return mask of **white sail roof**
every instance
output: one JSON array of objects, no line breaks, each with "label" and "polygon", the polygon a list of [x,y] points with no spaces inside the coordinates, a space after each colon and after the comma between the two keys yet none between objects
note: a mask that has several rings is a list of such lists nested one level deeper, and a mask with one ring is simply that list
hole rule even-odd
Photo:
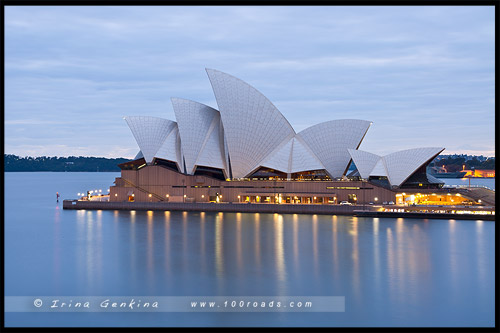
[{"label": "white sail roof", "polygon": [[367,179],[370,175],[370,173],[381,158],[382,157],[365,151],[351,149],[347,149],[350,155],[354,162],[359,173],[362,178]]},{"label": "white sail roof", "polygon": [[291,168],[290,173],[294,173],[313,170],[320,170],[326,168],[311,150],[302,140],[297,134],[293,141],[293,146],[292,155]]},{"label": "white sail roof", "polygon": [[172,98],[171,100],[178,125],[183,155],[185,160],[187,174],[193,174],[195,170],[195,165],[201,165],[225,169],[223,143],[220,139],[220,115],[218,111],[206,105],[190,100],[178,98]]},{"label": "white sail roof", "polygon": [[166,119],[156,117],[144,116],[129,116],[124,117],[133,134],[140,149],[145,159],[146,163],[151,163],[156,154],[163,143],[172,130],[176,127],[176,123]]},{"label": "white sail roof", "polygon": [[427,147],[425,148],[418,148],[403,150],[387,155],[383,157],[388,174],[388,178],[391,185],[396,186],[400,186],[405,181],[419,168],[427,162],[431,160],[445,149],[444,148],[438,147]]},{"label": "white sail roof", "polygon": [[229,175],[226,165],[223,142],[223,132],[221,126],[220,115],[218,114],[214,118],[211,124],[207,133],[205,140],[202,145],[200,153],[194,165],[201,166],[206,166],[220,169],[224,170],[226,175]]},{"label": "white sail roof", "polygon": [[212,69],[206,69],[209,78],[215,95],[221,116],[231,164],[233,178],[243,178],[260,165],[263,160],[284,141],[293,138],[295,132],[284,116],[280,112],[263,94],[245,82],[231,75]]},{"label": "white sail roof", "polygon": [[182,157],[181,142],[179,133],[177,123],[174,122],[176,126],[174,128],[169,134],[155,156],[155,157],[171,161],[176,162],[178,167],[180,171],[184,171],[184,166]]},{"label": "white sail roof", "polygon": [[372,176],[383,176],[387,177],[388,176],[387,169],[386,170],[384,159],[381,157],[378,161],[369,175]]},{"label": "white sail roof", "polygon": [[351,157],[347,149],[357,149],[371,124],[369,121],[353,119],[343,119],[324,122],[310,127],[302,131],[298,134],[304,141],[325,167],[331,177],[342,177],[347,170]]},{"label": "white sail roof", "polygon": [[261,165],[272,169],[278,170],[285,173],[290,173],[290,158],[291,160],[293,142],[293,138],[285,141],[280,145],[270,154],[266,160],[261,163]]},{"label": "white sail roof", "polygon": [[282,144],[273,152],[269,156],[261,165],[267,167],[287,173],[294,173],[306,171],[326,169],[323,165],[310,149],[303,143],[301,138],[296,135],[296,136]]},{"label": "white sail roof", "polygon": [[134,158],[134,160],[136,160],[144,157],[143,156],[143,155],[141,151],[139,151]]},{"label": "white sail roof", "polygon": [[343,177],[351,160],[355,163],[361,177],[386,176],[392,186],[401,186],[411,175],[441,152],[445,148],[432,147],[409,149],[393,153],[382,157],[365,151],[357,150],[371,124],[369,121],[352,119],[333,120],[314,125],[297,134],[282,114],[266,97],[250,85],[235,77],[216,70],[206,68],[220,111],[198,102],[173,97],[172,102],[177,122],[157,117],[137,116],[124,118],[131,130],[140,149],[135,159],[143,157],[149,165],[155,157],[175,162],[181,172],[193,174],[198,166],[212,167],[224,170],[226,176],[234,178],[245,178],[261,166],[271,168],[289,174],[298,172],[325,169],[332,178]]}]

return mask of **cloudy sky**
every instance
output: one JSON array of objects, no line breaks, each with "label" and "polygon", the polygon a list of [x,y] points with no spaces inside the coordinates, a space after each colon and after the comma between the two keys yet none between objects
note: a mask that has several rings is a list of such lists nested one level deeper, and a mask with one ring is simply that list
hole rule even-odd
[{"label": "cloudy sky", "polygon": [[298,132],[320,122],[335,119],[362,119],[374,121],[360,148],[377,154],[387,154],[398,150],[426,146],[445,146],[443,154],[460,153],[494,156],[494,6],[465,7],[292,7],[97,7],[5,7],[5,152],[25,156],[77,156],[134,157],[139,149],[122,116],[129,115],[149,115],[175,120],[170,97],[188,98],[218,108],[204,68],[217,69],[235,76],[249,83],[271,100]]}]

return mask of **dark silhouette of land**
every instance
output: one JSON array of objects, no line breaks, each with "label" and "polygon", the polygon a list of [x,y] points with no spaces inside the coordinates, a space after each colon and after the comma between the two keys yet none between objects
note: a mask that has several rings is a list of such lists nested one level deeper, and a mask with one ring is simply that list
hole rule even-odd
[{"label": "dark silhouette of land", "polygon": [[126,158],[114,158],[73,156],[65,157],[49,157],[45,156],[39,157],[21,157],[11,154],[4,154],[4,172],[26,172],[43,171],[66,172],[118,172],[121,170],[117,165],[130,160]]}]

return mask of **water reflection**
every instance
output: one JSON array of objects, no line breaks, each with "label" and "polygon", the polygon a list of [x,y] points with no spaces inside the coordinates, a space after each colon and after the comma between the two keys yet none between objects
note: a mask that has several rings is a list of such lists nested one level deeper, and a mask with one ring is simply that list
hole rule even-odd
[{"label": "water reflection", "polygon": [[[164,254],[165,259],[164,263],[167,276],[170,276],[171,272],[170,251],[170,241],[171,243],[170,234],[170,211],[165,211],[164,214],[165,235],[164,236],[165,240],[164,241],[164,250],[165,256]],[[167,279],[168,282],[171,279]]]},{"label": "water reflection", "polygon": [[280,214],[274,214],[274,227],[275,237],[274,242],[275,246],[276,268],[278,284],[279,295],[286,295],[286,270],[284,250],[283,227],[283,216]]},{"label": "water reflection", "polygon": [[[464,282],[486,303],[490,302],[491,272],[488,268],[491,260],[487,239],[491,235],[486,229],[488,222],[476,221],[419,221],[399,219],[365,218],[337,216],[271,214],[159,212],[76,211],[76,232],[82,236],[75,262],[76,285],[84,284],[87,290],[98,290],[107,283],[103,268],[112,266],[125,276],[123,284],[152,294],[165,295],[185,295],[197,292],[207,295],[261,294],[270,295],[346,295],[349,306],[361,312],[369,304],[385,305],[370,310],[380,316],[387,312],[394,314],[394,319],[415,318],[426,311],[425,305],[433,308],[437,293],[445,294],[447,305],[463,304]],[[102,239],[114,239],[105,233],[107,213],[110,217],[107,232],[120,235],[111,246],[118,258],[113,256],[113,262],[105,262],[106,245]],[[54,277],[60,274],[60,243],[56,240],[54,244]],[[54,237],[61,237],[59,216],[56,210],[54,218]],[[472,236],[468,243],[463,241],[462,227]],[[438,235],[431,239],[432,231]]]},{"label": "water reflection", "polygon": [[154,276],[154,263],[153,261],[154,245],[153,221],[154,215],[153,211],[149,210],[147,212],[147,269],[150,274],[148,274],[150,277],[150,285],[152,285],[153,281],[151,280]]},{"label": "water reflection", "polygon": [[[255,212],[254,217],[254,240],[255,248],[254,246],[255,252],[255,258],[256,268],[260,268],[261,265],[260,241],[261,236],[260,233],[260,214]],[[260,269],[256,269],[259,273]]]},{"label": "water reflection", "polygon": [[299,223],[297,214],[293,214],[293,255],[295,271],[295,276],[299,276],[299,244],[298,239],[299,235],[298,230],[298,225]]},{"label": "water reflection", "polygon": [[224,275],[223,240],[223,214],[219,213],[215,218],[215,252],[216,274],[219,279],[223,277]]},{"label": "water reflection", "polygon": [[[396,303],[403,302],[407,304],[418,304],[420,298],[431,292],[427,284],[431,274],[430,257],[430,246],[427,234],[422,232],[421,223],[413,223],[405,222],[403,218],[398,218],[395,223],[395,232],[394,234],[391,227],[387,228],[387,270],[389,294],[391,299]],[[402,316],[413,316],[416,314],[408,310]],[[405,226],[409,223],[409,227]]]},{"label": "water reflection", "polygon": [[352,263],[353,265],[352,282],[355,296],[358,301],[361,301],[362,296],[360,290],[360,270],[359,265],[360,267],[359,260],[360,262],[359,255],[358,232],[358,222],[359,222],[357,217],[353,217],[352,220],[350,233],[352,236]]},{"label": "water reflection", "polygon": [[241,217],[241,213],[237,212],[239,213],[236,213],[236,253],[237,261],[238,271],[241,272],[243,268],[242,247],[242,240],[241,223],[242,225]]},{"label": "water reflection", "polygon": [[61,216],[60,218],[61,211],[58,205],[55,209],[54,224],[54,255],[53,253],[54,262],[53,266],[55,278],[53,282],[55,286],[60,286],[61,262],[61,223]]},{"label": "water reflection", "polygon": [[200,249],[201,261],[202,271],[205,272],[206,270],[206,258],[205,239],[206,235],[205,234],[205,212],[201,212],[200,215]]},{"label": "water reflection", "polygon": [[[332,232],[333,262],[333,268],[334,276],[337,277],[339,273],[338,262],[338,242],[337,238],[338,218],[335,214],[333,217],[332,215]],[[336,278],[335,281],[339,281]]]},{"label": "water reflection", "polygon": [[378,289],[380,289],[381,281],[381,268],[380,255],[379,232],[379,225],[380,219],[378,218],[373,218],[373,244],[374,266],[373,264],[375,283]]},{"label": "water reflection", "polygon": [[136,260],[138,248],[137,248],[136,225],[136,211],[132,210],[131,210],[129,214],[130,214],[130,241],[129,239],[130,245],[130,271],[127,275],[132,278],[133,283],[136,283],[137,279],[137,273]]},{"label": "water reflection", "polygon": [[312,216],[312,226],[313,246],[313,251],[314,271],[315,275],[317,278],[319,274],[318,269],[319,264],[318,261],[318,255],[319,257],[318,250],[318,218],[316,214],[315,214],[313,215]]},{"label": "water reflection", "polygon": [[[449,227],[449,241],[450,247],[449,251],[450,261],[450,275],[452,290],[456,290],[457,286],[458,272],[458,266],[457,268],[458,263],[457,246],[456,223],[454,219],[448,221]],[[454,293],[454,294],[456,298],[456,294]]]},{"label": "water reflection", "polygon": [[487,274],[488,263],[487,259],[488,257],[486,251],[485,244],[482,240],[484,239],[483,230],[484,226],[484,222],[482,220],[478,220],[475,222],[476,230],[476,245],[477,261],[478,285],[482,287],[480,289],[481,293],[485,292],[484,286],[486,285],[487,278],[486,274]]}]

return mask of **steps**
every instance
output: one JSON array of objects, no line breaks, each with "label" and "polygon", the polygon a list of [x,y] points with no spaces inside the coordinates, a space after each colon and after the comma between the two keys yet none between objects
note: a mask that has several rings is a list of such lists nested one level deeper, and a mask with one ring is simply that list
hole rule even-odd
[{"label": "steps", "polygon": [[145,189],[124,178],[121,178],[125,183],[149,195],[150,193],[151,195],[151,196],[159,200],[160,201],[165,201],[163,197],[155,193],[148,191]]}]

